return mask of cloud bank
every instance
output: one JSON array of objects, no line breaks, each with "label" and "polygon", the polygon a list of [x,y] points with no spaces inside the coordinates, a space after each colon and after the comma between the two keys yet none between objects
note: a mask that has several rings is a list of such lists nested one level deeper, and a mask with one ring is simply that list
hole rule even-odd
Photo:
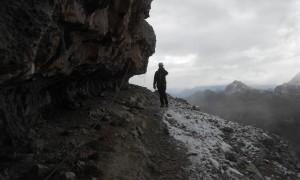
[{"label": "cloud bank", "polygon": [[300,71],[300,2],[297,0],[289,0],[285,1],[279,0],[202,0],[155,0],[152,4],[151,14],[148,20],[155,30],[157,37],[157,45],[155,55],[150,58],[147,75],[142,76],[138,76],[131,79],[130,82],[152,88],[153,76],[159,62],[163,62],[166,68],[169,72],[167,79],[169,88],[190,88],[198,86],[228,84],[235,80],[240,80],[247,84],[281,84],[290,80],[294,75]]}]

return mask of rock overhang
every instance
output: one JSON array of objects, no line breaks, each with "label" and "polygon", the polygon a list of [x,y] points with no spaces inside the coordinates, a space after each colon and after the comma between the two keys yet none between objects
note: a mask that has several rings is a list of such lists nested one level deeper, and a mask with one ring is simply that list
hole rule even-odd
[{"label": "rock overhang", "polygon": [[149,57],[153,54],[155,50],[156,38],[153,29],[145,20],[149,15],[152,0],[98,0],[42,1],[32,0],[30,1],[1,1],[1,13],[0,28],[1,32],[0,45],[0,86],[5,86],[17,82],[22,82],[31,79],[36,76],[41,76],[45,79],[55,76],[68,77],[96,73],[101,78],[120,77],[130,63],[130,67],[128,74],[129,77],[146,72]]}]

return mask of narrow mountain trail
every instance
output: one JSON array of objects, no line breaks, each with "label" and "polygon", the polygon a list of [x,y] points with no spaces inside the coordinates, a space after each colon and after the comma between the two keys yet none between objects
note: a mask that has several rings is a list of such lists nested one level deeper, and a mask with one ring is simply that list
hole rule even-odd
[{"label": "narrow mountain trail", "polygon": [[31,130],[36,137],[32,145],[32,151],[16,155],[18,159],[1,165],[0,179],[75,179],[86,180],[119,179],[159,179],[163,180],[186,179],[298,179],[299,167],[287,143],[278,137],[249,126],[243,127],[235,123],[223,120],[215,116],[200,112],[197,108],[190,105],[181,99],[175,99],[169,96],[170,108],[159,108],[159,95],[145,88],[129,85],[127,89],[121,90],[119,96],[115,99],[116,91],[106,91],[96,96],[86,97],[75,100],[79,107],[74,110],[65,110],[59,107],[45,109],[43,115],[45,120]]},{"label": "narrow mountain trail", "polygon": [[20,160],[12,162],[1,167],[0,179],[83,179],[81,180],[124,179],[188,179],[186,168],[190,163],[187,156],[187,149],[183,144],[170,136],[167,126],[162,120],[163,114],[168,109],[159,107],[159,99],[158,94],[153,93],[145,88],[130,85],[127,89],[121,90],[119,95],[113,103],[112,102],[116,95],[116,91],[106,91],[96,96],[77,99],[78,108],[74,110],[65,110],[59,107],[45,109],[43,115],[46,120],[31,130],[35,133],[36,138],[33,143],[32,152],[21,154]]}]

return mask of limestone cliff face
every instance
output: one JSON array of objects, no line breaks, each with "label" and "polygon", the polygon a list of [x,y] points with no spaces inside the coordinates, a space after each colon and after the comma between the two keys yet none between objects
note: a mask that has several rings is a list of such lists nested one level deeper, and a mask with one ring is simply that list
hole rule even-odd
[{"label": "limestone cliff face", "polygon": [[105,72],[112,76],[121,71],[128,62],[132,62],[133,67],[130,73],[135,74],[145,73],[148,61],[148,57],[154,53],[155,45],[155,36],[151,26],[144,19],[149,16],[150,4],[152,0],[60,0],[40,1],[34,0],[26,1],[1,1],[0,19],[0,29],[1,33],[0,42],[0,85],[27,80],[38,75],[45,77],[49,77],[57,75],[67,76],[79,73],[84,74],[94,72]]},{"label": "limestone cliff face", "polygon": [[24,141],[24,137],[32,137],[30,128],[42,119],[41,112],[53,105],[61,105],[73,109],[80,105],[73,101],[80,95],[99,93],[103,89],[113,88],[117,87],[124,76],[126,69],[129,68],[126,80],[134,75],[145,73],[149,58],[155,51],[156,38],[153,29],[145,20],[149,15],[151,0],[41,0],[26,0],[14,1],[2,0],[0,4],[0,105],[0,144],[16,144],[18,140]]}]

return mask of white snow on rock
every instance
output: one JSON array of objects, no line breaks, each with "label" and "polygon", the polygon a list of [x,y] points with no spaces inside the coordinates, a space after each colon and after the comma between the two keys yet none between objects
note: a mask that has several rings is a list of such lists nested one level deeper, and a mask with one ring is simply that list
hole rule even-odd
[{"label": "white snow on rock", "polygon": [[227,176],[233,179],[239,180],[243,178],[245,176],[237,170],[229,167],[228,168],[226,172]]},{"label": "white snow on rock", "polygon": [[224,142],[220,142],[219,144],[220,150],[224,153],[231,152],[232,147],[226,143]]},{"label": "white snow on rock", "polygon": [[211,157],[210,156],[209,160],[215,168],[216,170],[220,170],[220,166],[219,162],[218,162]]},{"label": "white snow on rock", "polygon": [[[269,162],[268,166],[279,172],[282,174],[290,174],[296,177],[298,172],[290,171],[281,164],[275,161],[271,164],[268,160],[263,161],[266,156],[264,145],[261,145],[263,141],[272,143],[272,137],[260,129],[249,126],[244,127],[236,123],[224,120],[219,117],[193,110],[193,106],[171,99],[172,106],[167,109],[163,116],[163,121],[167,124],[170,135],[181,142],[187,147],[189,159],[191,163],[187,170],[191,179],[241,179],[246,177],[250,177],[260,179],[261,175],[252,161],[258,162],[261,164]],[[247,170],[246,166],[250,166],[259,172]]]}]

